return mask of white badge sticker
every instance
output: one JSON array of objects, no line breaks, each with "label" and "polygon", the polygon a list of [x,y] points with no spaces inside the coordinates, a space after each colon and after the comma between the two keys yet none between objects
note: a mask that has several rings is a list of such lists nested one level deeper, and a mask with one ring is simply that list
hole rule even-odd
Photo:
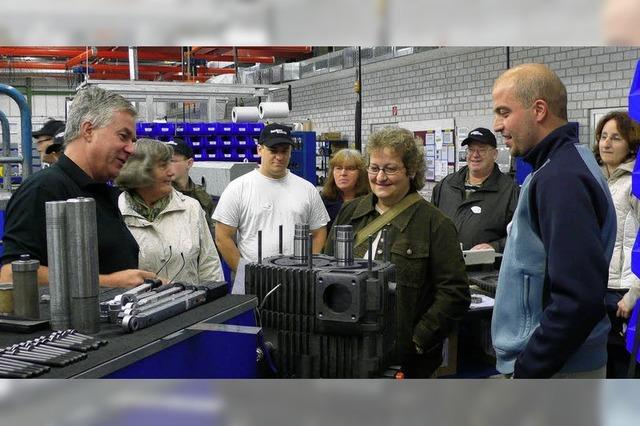
[{"label": "white badge sticker", "polygon": [[482,212],[482,208],[479,206],[472,206],[471,209],[472,212],[476,214],[480,214]]}]

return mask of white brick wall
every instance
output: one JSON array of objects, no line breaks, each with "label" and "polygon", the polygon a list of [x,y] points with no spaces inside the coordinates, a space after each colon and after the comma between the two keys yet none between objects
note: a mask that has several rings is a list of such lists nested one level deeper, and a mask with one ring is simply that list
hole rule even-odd
[{"label": "white brick wall", "polygon": [[[452,118],[466,126],[480,126],[491,127],[491,89],[494,81],[507,67],[506,47],[487,48],[442,48],[383,62],[363,66],[363,103],[362,138],[365,145],[372,124]],[[569,119],[580,123],[580,137],[583,142],[590,142],[589,129],[590,110],[594,108],[628,107],[627,97],[636,62],[640,57],[640,49],[613,47],[515,47],[510,49],[511,66],[529,62],[546,63],[557,73],[568,88]],[[292,82],[292,120],[311,118],[317,132],[340,131],[353,143],[354,137],[356,94],[352,91],[356,72],[352,69]],[[398,106],[398,116],[391,116],[392,105]],[[282,92],[277,100],[286,100],[286,92]]]}]

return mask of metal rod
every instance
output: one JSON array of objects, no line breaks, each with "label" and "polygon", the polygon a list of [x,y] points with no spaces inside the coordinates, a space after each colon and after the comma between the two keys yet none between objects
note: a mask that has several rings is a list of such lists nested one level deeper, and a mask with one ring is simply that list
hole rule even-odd
[{"label": "metal rod", "polygon": [[55,330],[67,329],[70,328],[70,305],[69,284],[67,268],[66,213],[66,201],[53,201],[45,203],[48,264],[48,270],[50,297],[50,302],[51,328]]},{"label": "metal rod", "polygon": [[13,295],[14,299],[14,311],[17,316],[26,318],[39,319],[39,293],[37,281],[37,272],[40,264],[38,260],[30,259],[29,254],[21,255],[20,259],[11,263],[14,291]]},{"label": "metal rod", "polygon": [[372,273],[373,263],[373,255],[372,251],[373,245],[373,236],[369,234],[368,241],[368,271],[370,275]]},{"label": "metal rod", "polygon": [[313,269],[313,256],[312,249],[313,239],[313,235],[310,231],[308,234],[307,243],[307,253],[308,267],[310,270]]},{"label": "metal rod", "polygon": [[283,225],[279,225],[279,254],[282,255],[283,253]]},{"label": "metal rod", "polygon": [[99,277],[97,235],[96,212],[95,201],[91,198],[76,198],[67,200],[66,211],[67,244],[68,260],[68,277],[70,284],[71,323],[72,327],[86,333],[95,333],[99,331]]},{"label": "metal rod", "polygon": [[262,232],[260,229],[258,232],[258,264],[262,264]]}]

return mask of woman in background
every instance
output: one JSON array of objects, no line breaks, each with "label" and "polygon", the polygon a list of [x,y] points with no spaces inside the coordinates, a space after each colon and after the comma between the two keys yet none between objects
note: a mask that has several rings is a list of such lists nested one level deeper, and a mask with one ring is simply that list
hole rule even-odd
[{"label": "woman in background", "polygon": [[142,269],[153,271],[159,271],[158,274],[171,280],[194,284],[210,281],[224,281],[217,251],[207,224],[204,212],[197,201],[175,190],[172,185],[173,169],[171,165],[173,150],[170,146],[156,140],[148,139],[139,139],[135,144],[135,152],[126,162],[115,182],[125,191],[119,196],[118,205],[127,226],[139,245],[139,264]]},{"label": "woman in background", "polygon": [[607,180],[616,211],[617,227],[616,240],[609,270],[608,290],[605,299],[607,310],[612,326],[608,348],[609,355],[607,377],[625,377],[629,357],[620,339],[623,323],[628,320],[640,294],[640,280],[631,270],[631,255],[640,222],[640,207],[639,200],[631,194],[632,177],[640,135],[638,126],[625,111],[613,111],[602,117],[596,128],[596,144],[594,148],[594,154]]},{"label": "woman in background", "polygon": [[327,225],[327,234],[330,231],[332,224],[344,202],[369,193],[369,186],[367,180],[367,174],[362,155],[359,151],[352,149],[342,149],[335,154],[331,159],[329,163],[329,170],[326,183],[325,183],[321,192],[321,198],[330,217],[330,221]]}]

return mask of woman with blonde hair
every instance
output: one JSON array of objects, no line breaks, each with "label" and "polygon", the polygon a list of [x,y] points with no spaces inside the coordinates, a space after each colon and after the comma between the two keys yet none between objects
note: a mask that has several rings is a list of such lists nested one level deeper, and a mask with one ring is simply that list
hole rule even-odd
[{"label": "woman with blonde hair", "polygon": [[363,158],[359,151],[352,149],[341,149],[331,159],[329,163],[329,170],[326,181],[321,192],[321,198],[330,217],[330,221],[327,225],[327,233],[330,231],[332,224],[344,202],[369,193],[370,189],[368,183],[367,174]]},{"label": "woman with blonde hair", "polygon": [[123,167],[115,182],[124,192],[119,196],[118,205],[127,226],[139,245],[139,266],[146,270],[157,271],[159,275],[174,281],[178,281],[190,284],[197,284],[208,281],[224,281],[218,254],[206,221],[205,214],[198,201],[175,190],[172,185],[173,169],[171,165],[173,150],[170,146],[156,140],[148,139],[139,139],[135,144],[135,150]]}]

